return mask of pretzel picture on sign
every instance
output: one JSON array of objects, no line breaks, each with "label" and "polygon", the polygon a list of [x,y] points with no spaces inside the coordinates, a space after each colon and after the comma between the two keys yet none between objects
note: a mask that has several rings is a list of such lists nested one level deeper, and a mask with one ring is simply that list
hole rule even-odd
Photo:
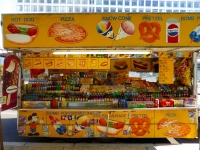
[{"label": "pretzel picture on sign", "polygon": [[150,23],[145,21],[143,23],[142,21],[139,25],[139,31],[141,36],[140,37],[141,40],[143,40],[148,43],[152,43],[155,42],[155,41],[160,39],[159,33],[160,35],[161,28],[160,24],[158,22],[154,22]]},{"label": "pretzel picture on sign", "polygon": [[137,136],[143,136],[147,133],[150,133],[149,129],[150,127],[151,122],[149,118],[145,117],[143,118],[133,117],[132,119],[131,117],[130,123],[132,131],[132,134],[135,134]]}]

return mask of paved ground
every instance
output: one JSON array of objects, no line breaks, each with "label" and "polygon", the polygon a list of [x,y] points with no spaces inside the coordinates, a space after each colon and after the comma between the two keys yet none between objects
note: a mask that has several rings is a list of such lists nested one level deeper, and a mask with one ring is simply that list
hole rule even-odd
[{"label": "paved ground", "polygon": [[91,144],[85,143],[74,144],[64,143],[26,143],[20,142],[14,143],[4,142],[4,150],[199,150],[199,144],[178,144],[180,145],[163,144],[155,145],[151,144],[147,144],[143,143],[144,144],[103,144],[89,143]]}]

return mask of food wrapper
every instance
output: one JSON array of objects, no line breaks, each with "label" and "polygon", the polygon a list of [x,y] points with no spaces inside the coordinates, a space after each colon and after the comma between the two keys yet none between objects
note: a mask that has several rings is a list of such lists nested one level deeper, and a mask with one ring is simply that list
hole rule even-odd
[{"label": "food wrapper", "polygon": [[175,69],[175,73],[177,76],[181,76],[189,66],[188,67],[188,63],[185,57],[180,63],[181,64],[176,64],[179,66]]},{"label": "food wrapper", "polygon": [[177,61],[175,63],[175,70],[176,80],[180,82],[180,83],[184,85],[191,86],[191,59],[187,59],[186,58],[182,59],[177,59]]}]

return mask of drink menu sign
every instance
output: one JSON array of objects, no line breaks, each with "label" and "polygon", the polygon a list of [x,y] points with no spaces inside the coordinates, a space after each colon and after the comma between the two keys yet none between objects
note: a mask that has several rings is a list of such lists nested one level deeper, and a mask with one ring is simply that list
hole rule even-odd
[{"label": "drink menu sign", "polygon": [[2,17],[3,28],[4,48],[56,48],[60,47],[67,48],[78,47],[76,48],[85,47],[120,47],[124,46],[128,47],[132,47],[136,46],[141,47],[163,46],[168,47],[187,46],[196,47],[200,47],[200,25],[199,27],[200,15],[197,13],[145,13],[91,13],[90,14],[86,13],[74,14],[66,13],[64,14],[3,14]]},{"label": "drink menu sign", "polygon": [[159,58],[159,83],[162,84],[173,84],[174,82],[174,59],[172,58]]}]

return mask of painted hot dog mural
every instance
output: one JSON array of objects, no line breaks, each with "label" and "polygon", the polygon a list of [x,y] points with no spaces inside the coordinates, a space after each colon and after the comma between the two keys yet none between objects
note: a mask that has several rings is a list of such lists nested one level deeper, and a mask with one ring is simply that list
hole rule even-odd
[{"label": "painted hot dog mural", "polygon": [[99,121],[99,125],[96,126],[96,128],[98,132],[107,134],[109,136],[114,136],[114,137],[121,133],[121,134],[126,135],[131,135],[139,137],[145,136],[146,134],[150,134],[150,132],[151,120],[147,117],[141,117],[143,118],[137,117],[133,117],[129,120],[128,124],[123,123],[125,122],[120,121],[117,119],[109,119],[100,118]]},{"label": "painted hot dog mural", "polygon": [[102,118],[100,118],[99,122],[99,126],[97,126],[97,130],[100,132],[103,132],[108,134],[109,135],[116,135],[123,129],[124,125],[124,123],[119,121],[113,120],[109,120]]},{"label": "painted hot dog mural", "polygon": [[37,37],[38,33],[39,30],[37,26],[30,24],[15,24],[11,23],[7,26],[7,30],[11,33],[6,34],[5,36],[8,41],[16,44],[20,44],[25,45],[30,43],[33,42],[36,37]]}]

